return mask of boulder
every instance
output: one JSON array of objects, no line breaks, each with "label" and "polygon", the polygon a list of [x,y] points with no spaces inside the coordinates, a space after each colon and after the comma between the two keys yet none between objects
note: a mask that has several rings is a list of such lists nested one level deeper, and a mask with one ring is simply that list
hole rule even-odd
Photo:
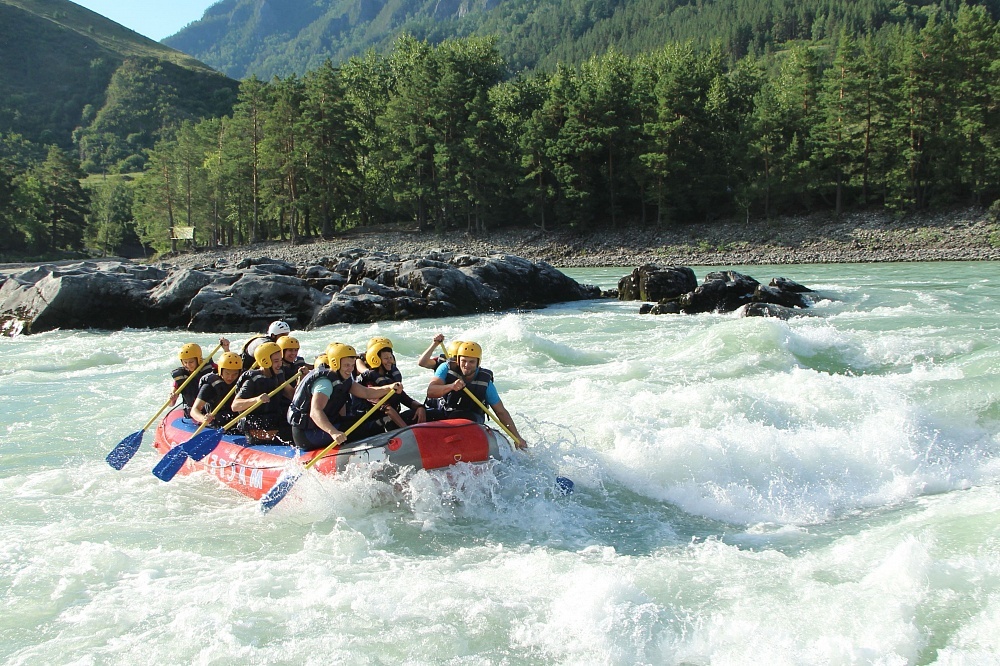
[{"label": "boulder", "polygon": [[730,312],[751,301],[759,283],[751,277],[732,271],[708,273],[705,278],[703,284],[688,293],[681,295],[677,300],[683,312],[688,314],[710,312]]},{"label": "boulder", "polygon": [[677,266],[662,267],[655,264],[646,264],[633,270],[631,274],[622,278],[618,284],[618,300],[639,300],[657,302],[667,299],[675,298],[683,294],[693,291],[697,286],[697,280],[693,270],[689,267]]},{"label": "boulder", "polygon": [[18,320],[22,331],[35,333],[60,328],[81,328],[118,329],[128,326],[143,327],[161,326],[165,323],[161,314],[152,307],[150,293],[160,272],[143,270],[131,271],[117,263],[82,262],[60,267],[46,265],[12,275],[0,289],[0,314],[4,314],[7,321]]},{"label": "boulder", "polygon": [[[804,294],[813,290],[785,278],[774,278],[768,286],[761,285],[755,278],[733,271],[717,271],[707,274],[702,285],[694,286],[688,291],[676,295],[676,290],[694,284],[694,272],[688,267],[671,267],[665,270],[651,264],[639,267],[619,281],[619,299],[630,300],[636,295],[644,292],[648,296],[649,285],[670,285],[666,293],[672,295],[661,297],[655,305],[645,304],[639,309],[639,314],[688,314],[710,312],[731,312],[744,307],[742,316],[782,316],[782,309],[806,308],[812,305],[812,299]],[[674,279],[659,277],[670,273]],[[746,309],[749,304],[763,306]],[[762,307],[773,304],[774,308]]]},{"label": "boulder", "polygon": [[810,313],[803,312],[795,308],[787,307],[772,303],[754,302],[742,306],[738,311],[740,317],[771,317],[786,320],[796,317],[806,316]]},{"label": "boulder", "polygon": [[239,332],[260,330],[275,319],[283,319],[298,328],[393,319],[447,316],[537,306],[555,302],[600,297],[600,289],[581,285],[544,262],[534,263],[512,255],[498,255],[485,258],[441,252],[405,259],[379,252],[369,254],[357,248],[303,268],[266,257],[241,260],[235,267],[221,260],[214,265],[185,269],[139,265],[126,262],[81,262],[65,266],[45,265],[9,274],[0,287],[0,330],[7,334],[63,328],[104,328],[178,326],[201,332]]}]

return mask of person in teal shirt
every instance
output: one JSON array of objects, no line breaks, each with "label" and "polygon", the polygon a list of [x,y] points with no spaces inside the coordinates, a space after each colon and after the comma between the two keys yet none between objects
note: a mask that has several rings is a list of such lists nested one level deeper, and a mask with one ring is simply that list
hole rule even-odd
[{"label": "person in teal shirt", "polygon": [[483,350],[477,342],[462,342],[457,351],[457,359],[441,365],[435,372],[435,376],[428,385],[427,394],[428,399],[442,399],[441,408],[428,410],[427,420],[459,418],[484,423],[486,416],[483,410],[463,389],[467,388],[483,404],[493,409],[498,419],[510,432],[515,438],[516,448],[526,448],[527,444],[518,432],[511,416],[501,401],[493,380],[493,372],[480,366]]}]

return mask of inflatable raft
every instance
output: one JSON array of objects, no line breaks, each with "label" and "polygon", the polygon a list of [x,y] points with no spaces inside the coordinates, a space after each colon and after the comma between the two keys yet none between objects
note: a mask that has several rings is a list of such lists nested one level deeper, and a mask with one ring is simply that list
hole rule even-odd
[{"label": "inflatable raft", "polygon": [[[504,457],[512,450],[509,441],[503,435],[487,426],[463,420],[445,420],[411,426],[342,445],[328,452],[311,468],[320,474],[334,475],[351,464],[381,462],[418,469],[438,469],[461,463],[480,463]],[[320,454],[322,450],[304,452],[292,446],[248,446],[244,436],[226,434],[215,449],[200,461],[188,458],[177,474],[188,474],[203,470],[252,499],[258,500],[273,487],[295,458],[303,466]],[[190,439],[199,425],[183,415],[183,410],[179,407],[169,412],[157,428],[153,445],[162,454]]]}]

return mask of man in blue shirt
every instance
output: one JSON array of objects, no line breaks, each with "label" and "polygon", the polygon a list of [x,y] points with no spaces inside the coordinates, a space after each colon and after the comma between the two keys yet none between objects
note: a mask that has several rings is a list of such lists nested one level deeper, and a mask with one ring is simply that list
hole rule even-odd
[{"label": "man in blue shirt", "polygon": [[500,399],[494,384],[492,371],[480,367],[482,352],[481,346],[474,342],[462,342],[457,351],[457,359],[439,366],[427,389],[427,397],[431,399],[443,398],[442,408],[438,409],[428,410],[428,420],[437,420],[453,418],[467,419],[481,423],[485,423],[485,413],[465,392],[466,387],[482,403],[492,408],[500,422],[514,435],[516,448],[526,448],[527,444],[517,430],[512,418]]}]

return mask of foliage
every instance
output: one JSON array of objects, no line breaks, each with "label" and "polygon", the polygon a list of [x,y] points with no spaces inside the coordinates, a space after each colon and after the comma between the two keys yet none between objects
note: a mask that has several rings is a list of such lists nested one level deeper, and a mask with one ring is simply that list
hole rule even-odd
[{"label": "foliage", "polygon": [[[553,73],[559,64],[578,65],[611,49],[634,57],[677,43],[691,43],[699,52],[716,46],[733,61],[749,55],[764,56],[791,41],[835,41],[843,31],[856,36],[871,35],[888,25],[922,27],[938,6],[953,15],[962,3],[946,0],[935,5],[926,0],[859,0],[831,2],[827,0],[696,0],[470,0],[446,3],[426,0],[396,0],[384,3],[346,3],[335,0],[286,0],[280,4],[254,0],[229,0],[212,5],[201,18],[164,42],[194,56],[234,78],[300,75],[319,66],[325,58],[340,64],[371,49],[387,53],[403,33],[433,44],[464,37],[496,37],[498,50],[514,71],[541,69]],[[980,0],[971,4],[986,7],[995,17],[1000,15],[999,0]]]},{"label": "foliage", "polygon": [[91,173],[126,171],[143,166],[142,150],[152,147],[158,133],[171,130],[167,120],[194,119],[230,113],[237,84],[192,58],[145,38],[66,0],[0,0],[0,132],[20,134],[29,141],[68,149],[76,147],[82,165]]},{"label": "foliage", "polygon": [[[161,252],[196,246],[325,236],[362,224],[413,224],[424,231],[484,231],[502,226],[533,224],[541,228],[640,225],[707,225],[722,217],[760,218],[816,210],[841,211],[860,206],[906,211],[958,204],[987,205],[1000,197],[1000,30],[983,6],[963,6],[955,13],[929,12],[923,27],[891,22],[869,34],[842,30],[835,39],[797,40],[770,54],[732,60],[723,45],[699,50],[693,42],[674,44],[634,57],[614,49],[579,63],[512,77],[496,40],[475,37],[434,43],[404,36],[387,56],[369,52],[339,68],[328,60],[303,75],[243,80],[231,115],[197,121],[152,102],[170,98],[164,90],[141,103],[151,114],[129,120],[112,106],[93,111],[90,127],[131,122],[154,146],[141,154],[147,166],[134,185],[134,229],[141,241]],[[61,205],[59,222],[48,218],[56,192],[74,202],[68,181],[52,175],[72,171],[52,149],[39,164],[36,145],[10,135],[0,137],[0,232],[25,248],[68,247],[84,237],[73,212],[86,210],[82,203]],[[125,195],[94,191],[87,238],[91,247],[105,252],[130,234]],[[135,85],[155,86],[157,65],[139,65],[121,75],[121,99],[141,99]],[[192,227],[194,239],[179,245],[176,230]]]}]

